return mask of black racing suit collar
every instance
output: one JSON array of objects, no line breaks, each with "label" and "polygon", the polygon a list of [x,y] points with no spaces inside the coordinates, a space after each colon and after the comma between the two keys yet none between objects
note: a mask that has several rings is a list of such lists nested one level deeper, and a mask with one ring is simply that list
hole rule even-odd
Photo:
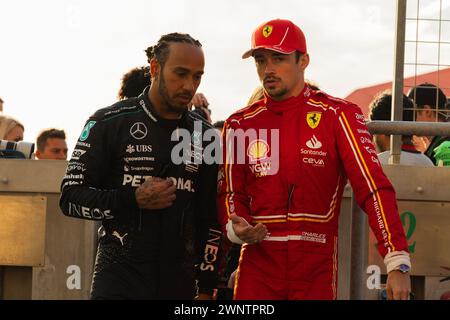
[{"label": "black racing suit collar", "polygon": [[148,97],[148,93],[150,89],[150,86],[147,86],[144,90],[138,97],[139,104],[152,121],[161,125],[171,127],[176,127],[182,123],[186,123],[187,110],[183,113],[180,119],[172,120],[161,118],[155,111],[153,106]]}]

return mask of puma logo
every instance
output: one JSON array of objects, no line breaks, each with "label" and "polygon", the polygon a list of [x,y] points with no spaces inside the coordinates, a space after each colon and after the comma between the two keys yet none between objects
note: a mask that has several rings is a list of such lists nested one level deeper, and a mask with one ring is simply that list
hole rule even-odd
[{"label": "puma logo", "polygon": [[111,234],[114,236],[119,239],[123,247],[124,243],[124,241],[123,243],[125,237],[129,234],[127,233],[126,232],[123,236],[119,236],[121,235],[116,231],[115,231]]}]

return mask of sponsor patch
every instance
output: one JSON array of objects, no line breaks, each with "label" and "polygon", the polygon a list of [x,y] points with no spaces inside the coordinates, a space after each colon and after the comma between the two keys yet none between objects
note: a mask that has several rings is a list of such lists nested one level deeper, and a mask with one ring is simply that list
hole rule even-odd
[{"label": "sponsor patch", "polygon": [[202,145],[201,132],[194,131],[191,136],[192,142],[193,145],[196,146],[200,146]]},{"label": "sponsor patch", "polygon": [[355,113],[355,117],[357,122],[362,125],[366,125],[366,124],[365,120],[364,115],[357,113]]},{"label": "sponsor patch", "polygon": [[314,166],[315,167],[325,167],[325,161],[322,159],[318,159],[314,158],[304,157],[303,159],[303,163]]},{"label": "sponsor patch", "polygon": [[130,131],[131,136],[137,140],[139,140],[143,139],[147,136],[148,130],[145,124],[141,122],[136,122],[138,123],[135,123],[131,126]]},{"label": "sponsor patch", "polygon": [[320,149],[322,147],[322,143],[319,141],[315,135],[313,135],[313,137],[309,140],[306,143],[307,147],[309,147],[311,149]]},{"label": "sponsor patch", "polygon": [[90,131],[94,126],[96,122],[97,121],[89,121],[86,125],[81,134],[79,138],[80,141],[82,142],[87,140],[89,136],[90,132]]},{"label": "sponsor patch", "polygon": [[198,164],[192,163],[186,163],[185,166],[186,171],[193,173],[194,173],[198,172],[199,166]]},{"label": "sponsor patch", "polygon": [[257,178],[265,177],[265,176],[269,175],[271,168],[271,162],[269,161],[267,162],[254,164],[250,166],[250,168],[252,172],[255,176]]},{"label": "sponsor patch", "polygon": [[84,147],[89,149],[91,146],[89,143],[83,142],[78,141],[76,144],[76,146]]},{"label": "sponsor patch", "polygon": [[313,129],[317,128],[320,122],[322,114],[321,112],[309,112],[307,113],[307,117],[306,119],[309,126],[310,127]]},{"label": "sponsor patch", "polygon": [[273,26],[269,25],[268,25],[264,26],[264,27],[262,31],[263,36],[266,38],[267,38],[272,34],[273,30]]},{"label": "sponsor patch", "polygon": [[303,231],[299,238],[299,239],[303,241],[313,242],[320,243],[326,243],[326,234],[320,234],[312,232],[307,232]]},{"label": "sponsor patch", "polygon": [[81,156],[85,154],[87,152],[84,150],[78,149],[74,149],[74,151],[73,151],[71,160],[79,160]]},{"label": "sponsor patch", "polygon": [[325,157],[327,156],[327,152],[326,152],[319,150],[304,149],[302,148],[300,152],[301,152],[302,155],[309,155],[316,156]]},{"label": "sponsor patch", "polygon": [[360,137],[360,140],[362,144],[368,144],[372,145],[372,140],[366,137]]},{"label": "sponsor patch", "polygon": [[259,140],[252,141],[249,146],[247,150],[247,154],[249,157],[252,162],[260,160],[267,158],[267,156],[269,152],[269,146],[266,141],[257,139]]},{"label": "sponsor patch", "polygon": [[155,161],[155,158],[153,157],[128,157],[124,158],[125,163],[126,162],[143,161]]}]

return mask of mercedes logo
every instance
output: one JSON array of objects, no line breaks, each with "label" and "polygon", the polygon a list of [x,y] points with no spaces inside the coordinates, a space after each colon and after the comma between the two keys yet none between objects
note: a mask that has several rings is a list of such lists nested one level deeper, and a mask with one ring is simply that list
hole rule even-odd
[{"label": "mercedes logo", "polygon": [[144,123],[140,122],[136,122],[138,123],[134,123],[130,129],[130,133],[135,139],[140,140],[146,137],[147,135],[147,128]]}]

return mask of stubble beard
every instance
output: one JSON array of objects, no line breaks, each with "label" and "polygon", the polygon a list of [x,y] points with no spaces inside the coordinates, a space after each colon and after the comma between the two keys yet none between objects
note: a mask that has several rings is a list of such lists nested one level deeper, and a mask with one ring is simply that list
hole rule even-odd
[{"label": "stubble beard", "polygon": [[159,83],[159,88],[158,92],[159,94],[162,98],[163,102],[167,107],[168,111],[181,115],[186,111],[188,107],[186,106],[177,106],[173,105],[170,101],[171,100],[168,92],[164,76],[163,75],[161,71]]},{"label": "stubble beard", "polygon": [[266,92],[270,95],[269,96],[276,99],[277,98],[281,98],[288,93],[288,90],[286,88],[274,89],[269,89],[265,88]]}]

